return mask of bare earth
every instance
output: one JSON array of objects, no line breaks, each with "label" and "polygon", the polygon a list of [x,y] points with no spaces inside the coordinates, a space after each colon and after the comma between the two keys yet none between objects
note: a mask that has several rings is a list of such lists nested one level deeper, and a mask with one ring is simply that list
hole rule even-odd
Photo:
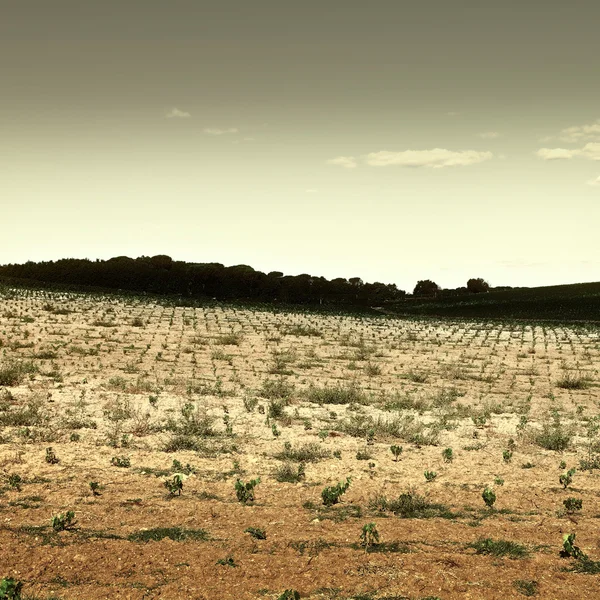
[{"label": "bare earth", "polygon": [[[576,533],[576,543],[591,561],[600,561],[600,484],[597,469],[580,469],[580,460],[593,461],[600,449],[595,420],[600,399],[600,333],[596,330],[470,322],[331,316],[219,307],[190,308],[156,304],[142,300],[14,290],[0,294],[0,372],[17,371],[19,381],[0,386],[0,575],[24,582],[23,596],[40,599],[277,599],[290,589],[309,599],[416,599],[600,598],[599,575],[573,572],[579,561],[559,556],[564,534]],[[483,539],[519,543],[523,556],[486,553]],[[337,504],[325,507],[320,492],[350,478],[350,485]],[[259,478],[253,502],[238,502],[234,483]],[[401,496],[426,502],[422,512],[404,515],[394,502]],[[74,510],[76,523],[62,532],[53,530],[51,517]],[[375,523],[380,544],[361,545],[361,531],[367,523]],[[180,496],[164,487],[178,472],[186,474]],[[582,510],[566,511],[563,501],[570,497],[582,499]],[[492,509],[481,498],[487,485],[497,494]],[[578,469],[565,489],[558,479],[569,468]],[[247,528],[263,529],[267,539],[256,539]],[[558,386],[565,379],[582,384],[571,389]],[[392,444],[404,448],[397,461],[390,450]],[[98,482],[100,495],[93,495],[89,482]],[[444,449],[452,448],[452,461],[442,458]],[[513,457],[502,460],[513,439]],[[49,447],[59,462],[46,462]],[[544,448],[565,442],[565,451]],[[438,475],[428,483],[426,469]]]}]

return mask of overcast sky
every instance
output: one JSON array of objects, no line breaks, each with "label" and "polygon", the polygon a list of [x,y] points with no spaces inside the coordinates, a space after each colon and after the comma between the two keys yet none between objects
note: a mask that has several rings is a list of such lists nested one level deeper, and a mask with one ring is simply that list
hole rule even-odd
[{"label": "overcast sky", "polygon": [[469,277],[484,277],[493,285],[543,285],[600,280],[600,2],[596,0],[432,0],[421,2],[398,0],[273,0],[118,0],[3,0],[0,22],[0,263],[58,259],[167,254],[178,260],[252,265],[256,269],[381,281],[411,291],[418,279],[432,279],[445,288],[464,285]]}]

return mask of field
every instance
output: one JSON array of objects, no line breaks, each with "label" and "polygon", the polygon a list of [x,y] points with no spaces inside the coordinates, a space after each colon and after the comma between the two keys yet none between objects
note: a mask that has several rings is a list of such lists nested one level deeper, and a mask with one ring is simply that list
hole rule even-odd
[{"label": "field", "polygon": [[[4,288],[0,293],[0,579],[5,587],[21,581],[23,600],[75,599],[314,600],[561,598],[600,598],[600,480],[600,330],[590,327],[491,323],[483,321],[330,315],[262,310],[221,305],[190,307],[144,299]],[[573,532],[577,538],[563,545],[563,536]]]}]

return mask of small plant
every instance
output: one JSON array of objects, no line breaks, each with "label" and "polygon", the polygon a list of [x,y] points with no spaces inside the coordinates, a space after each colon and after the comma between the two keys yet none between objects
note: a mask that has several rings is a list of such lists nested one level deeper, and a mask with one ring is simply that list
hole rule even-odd
[{"label": "small plant", "polygon": [[100,486],[99,482],[95,481],[93,481],[88,483],[91,491],[94,496],[100,496]]},{"label": "small plant", "polygon": [[562,501],[564,506],[567,512],[571,513],[579,511],[582,509],[582,500],[583,499],[579,498],[570,497]]},{"label": "small plant", "polygon": [[365,551],[368,552],[368,549],[378,543],[379,543],[380,537],[375,523],[368,523],[363,526],[362,531],[360,535],[360,541],[361,545],[365,547]]},{"label": "small plant", "polygon": [[567,466],[567,463],[565,461],[561,461],[559,464],[559,470],[565,470]]},{"label": "small plant", "polygon": [[334,451],[333,452],[333,457],[337,459],[341,459],[342,457],[341,450],[336,450]]},{"label": "small plant", "polygon": [[181,473],[174,474],[172,479],[164,481],[164,485],[167,489],[171,495],[176,495],[174,494],[180,495],[183,488],[183,483],[185,475]]},{"label": "small plant", "polygon": [[50,447],[46,449],[45,457],[45,461],[49,464],[56,464],[60,461],[59,460],[52,448],[53,447]]},{"label": "small plant", "polygon": [[393,445],[389,448],[394,457],[395,462],[398,462],[398,460],[401,454],[402,454],[403,448],[402,446]]},{"label": "small plant", "polygon": [[287,589],[289,590],[286,590],[279,596],[277,600],[300,600],[300,595],[297,591],[292,589]]},{"label": "small plant", "polygon": [[564,558],[571,557],[583,561],[587,560],[587,555],[574,543],[576,536],[575,532],[570,534],[565,534],[563,537],[563,550],[560,551],[560,556]]},{"label": "small plant", "polygon": [[494,484],[496,485],[503,486],[505,482],[503,478],[499,477],[496,477],[494,480]]},{"label": "small plant", "polygon": [[514,588],[523,595],[528,597],[536,595],[538,590],[538,582],[534,580],[515,580],[513,583]]},{"label": "small plant", "polygon": [[21,600],[21,590],[24,584],[11,578],[3,578],[0,582],[0,600]]},{"label": "small plant", "polygon": [[445,448],[447,449],[443,450],[442,455],[444,462],[450,463],[452,462],[454,457],[452,448]]},{"label": "small plant", "polygon": [[573,475],[575,474],[576,470],[575,468],[572,468],[560,475],[559,479],[559,483],[564,486],[562,487],[566,490],[568,486],[572,483]]},{"label": "small plant", "polygon": [[492,489],[488,487],[486,487],[482,493],[482,497],[486,505],[490,508],[492,508],[496,500],[496,495]]},{"label": "small plant", "polygon": [[235,562],[233,557],[232,556],[228,556],[228,557],[220,559],[217,560],[215,564],[220,565],[232,567],[234,567],[234,568],[238,566]]},{"label": "small plant", "polygon": [[356,455],[356,459],[359,460],[370,460],[372,457],[372,455],[368,448],[364,448],[357,451]]},{"label": "small plant", "polygon": [[111,464],[114,466],[123,468],[127,468],[131,466],[131,463],[129,458],[125,456],[121,456],[121,457],[116,456],[111,459]]},{"label": "small plant", "polygon": [[425,478],[427,482],[431,482],[437,477],[437,473],[434,471],[426,470],[424,473]]},{"label": "small plant", "polygon": [[278,438],[281,434],[277,427],[278,426],[274,423],[273,423],[271,428],[273,436],[276,438]]},{"label": "small plant", "polygon": [[245,483],[238,479],[236,480],[235,487],[236,494],[238,501],[244,504],[251,502],[253,502],[255,498],[254,493],[254,489],[260,482],[260,478],[258,478]]},{"label": "small plant", "polygon": [[17,491],[21,491],[21,485],[23,481],[20,475],[16,474],[12,474],[8,476],[8,483],[10,487],[17,490]]},{"label": "small plant", "polygon": [[263,540],[265,540],[267,536],[266,537],[266,532],[264,529],[252,527],[249,527],[243,531],[246,533],[249,533],[254,539]]},{"label": "small plant", "polygon": [[513,453],[511,450],[507,449],[503,451],[503,460],[505,463],[509,463],[511,461],[513,454]]},{"label": "small plant", "polygon": [[507,556],[512,559],[525,558],[528,554],[527,548],[520,544],[505,540],[494,540],[490,538],[486,538],[467,544],[466,548],[472,548],[476,550],[476,554],[490,555],[498,557],[502,557]]},{"label": "small plant", "polygon": [[331,506],[338,503],[341,496],[346,492],[350,485],[351,479],[352,478],[348,477],[345,483],[339,483],[335,486],[330,486],[323,489],[321,495],[324,506]]},{"label": "small plant", "polygon": [[51,525],[54,531],[58,532],[66,530],[74,526],[76,522],[74,521],[75,515],[74,511],[69,511],[66,513],[61,513],[52,517],[51,521]]}]

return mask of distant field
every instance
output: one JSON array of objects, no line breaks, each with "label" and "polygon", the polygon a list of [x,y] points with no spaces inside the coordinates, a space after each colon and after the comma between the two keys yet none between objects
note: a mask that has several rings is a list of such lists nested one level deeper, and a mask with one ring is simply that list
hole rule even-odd
[{"label": "distant field", "polygon": [[[23,582],[23,599],[238,600],[430,600],[600,597],[598,520],[600,513],[600,328],[575,325],[457,319],[332,314],[219,305],[181,306],[176,301],[4,287],[0,291],[0,577]],[[570,546],[563,546],[564,534],[577,534]],[[599,284],[588,284],[592,299]]]},{"label": "distant field", "polygon": [[525,288],[438,299],[412,299],[388,305],[388,309],[404,315],[429,315],[455,317],[499,319],[526,319],[532,321],[554,320],[559,321],[584,321],[600,323],[600,282],[545,287]]}]

